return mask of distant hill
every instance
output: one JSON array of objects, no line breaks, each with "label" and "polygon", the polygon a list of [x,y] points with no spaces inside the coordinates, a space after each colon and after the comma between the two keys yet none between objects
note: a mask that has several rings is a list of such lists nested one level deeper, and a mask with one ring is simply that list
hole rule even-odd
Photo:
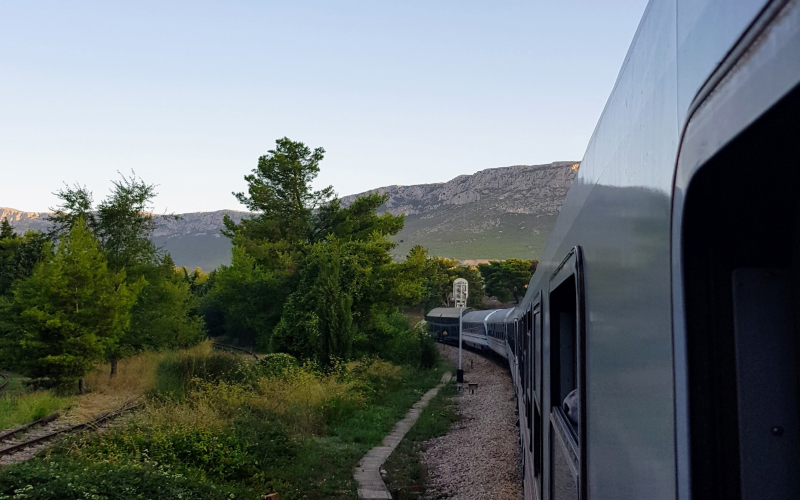
[{"label": "distant hill", "polygon": [[[553,227],[562,203],[578,169],[579,162],[556,162],[543,165],[523,165],[483,170],[472,175],[461,175],[445,183],[404,186],[388,186],[374,190],[389,195],[389,199],[379,211],[406,215],[405,227],[395,238],[398,244],[393,253],[394,258],[402,259],[415,244],[425,246],[435,255],[466,260],[521,258],[538,258]],[[231,243],[220,232],[224,215],[229,214],[237,223],[250,214],[240,211],[221,210],[181,214],[178,221],[160,218],[152,240],[171,254],[177,265],[193,269],[200,266],[206,271],[230,263]],[[21,233],[29,229],[46,231],[50,225],[45,218],[49,213],[27,212],[0,207],[0,220],[6,216],[16,232]],[[343,204],[347,206],[364,193],[342,197]]]},{"label": "distant hill", "polygon": [[[429,249],[432,254],[466,260],[521,258],[538,258],[552,229],[564,198],[579,168],[579,163],[571,161],[539,165],[522,165],[482,170],[472,175],[461,175],[445,183],[404,186],[388,186],[374,190],[389,195],[387,202],[380,210],[395,214],[406,213],[405,228],[395,237],[398,244],[393,253],[396,259],[404,257],[413,245],[419,244]],[[341,198],[345,206],[366,192]]]},{"label": "distant hill", "polygon": [[[231,262],[231,241],[219,232],[223,227],[223,218],[226,213],[236,222],[247,216],[247,212],[221,210],[212,212],[200,212],[180,214],[180,220],[172,220],[157,216],[158,224],[152,238],[155,244],[169,252],[178,266],[185,266],[191,269],[200,267],[207,271]],[[6,216],[17,233],[24,233],[27,229],[46,231],[50,225],[46,218],[50,213],[26,212],[0,207],[0,220]]]}]

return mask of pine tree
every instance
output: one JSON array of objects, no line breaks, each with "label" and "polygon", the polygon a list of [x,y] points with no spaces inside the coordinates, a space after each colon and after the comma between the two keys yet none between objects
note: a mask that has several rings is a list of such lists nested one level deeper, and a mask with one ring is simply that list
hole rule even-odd
[{"label": "pine tree", "polygon": [[8,223],[7,217],[4,217],[2,222],[0,222],[0,240],[7,239],[11,239],[16,238],[16,234],[14,233],[13,228],[9,222]]},{"label": "pine tree", "polygon": [[341,269],[341,260],[339,244],[335,241],[331,241],[328,246],[330,251],[321,258],[318,282],[316,287],[317,305],[321,358],[323,366],[329,365],[334,358],[348,359],[351,353],[354,331],[352,315],[353,297],[344,290],[340,279]]},{"label": "pine tree", "polygon": [[17,283],[12,290],[13,297],[7,314],[1,314],[8,318],[2,348],[12,351],[19,364],[17,368],[34,378],[41,379],[57,386],[66,386],[82,379],[94,365],[105,357],[108,351],[115,348],[130,321],[130,311],[144,282],[125,284],[125,271],[109,272],[106,261],[97,241],[80,218],[62,240],[55,256],[36,267],[31,277]]}]

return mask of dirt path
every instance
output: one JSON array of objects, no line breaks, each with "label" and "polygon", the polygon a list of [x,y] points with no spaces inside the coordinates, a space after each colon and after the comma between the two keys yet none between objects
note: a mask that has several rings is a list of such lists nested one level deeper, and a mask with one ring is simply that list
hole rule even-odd
[{"label": "dirt path", "polygon": [[[462,363],[465,370],[465,380],[479,384],[475,394],[465,393],[458,398],[458,410],[462,419],[455,424],[447,435],[430,441],[422,459],[428,471],[430,484],[426,485],[426,499],[451,498],[461,500],[522,500],[522,483],[520,465],[519,431],[516,425],[516,404],[510,375],[506,368],[477,354],[464,350]],[[457,364],[458,349],[449,346],[439,345],[440,350],[444,356]]]}]

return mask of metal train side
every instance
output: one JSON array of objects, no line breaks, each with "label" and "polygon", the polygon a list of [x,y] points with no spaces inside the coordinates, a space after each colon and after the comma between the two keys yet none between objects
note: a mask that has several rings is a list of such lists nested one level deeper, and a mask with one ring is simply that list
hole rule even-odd
[{"label": "metal train side", "polygon": [[[485,338],[475,344],[507,356],[518,397],[526,499],[703,499],[800,498],[800,404],[798,400],[798,337],[792,314],[800,303],[794,284],[800,282],[800,211],[791,187],[800,184],[794,143],[800,124],[800,8],[796,1],[651,0],[525,297],[515,309],[484,314]],[[581,415],[576,426],[567,421],[561,404],[568,395],[577,393]],[[752,223],[753,241],[742,241],[736,219]],[[757,169],[759,153],[774,161],[769,170]],[[773,366],[769,380],[747,376]],[[760,179],[766,172],[776,176],[772,186]],[[743,195],[758,201],[741,209]]]}]

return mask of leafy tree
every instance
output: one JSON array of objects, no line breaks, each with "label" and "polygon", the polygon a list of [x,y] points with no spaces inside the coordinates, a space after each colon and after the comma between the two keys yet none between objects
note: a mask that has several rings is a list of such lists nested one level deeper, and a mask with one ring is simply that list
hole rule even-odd
[{"label": "leafy tree", "polygon": [[290,243],[306,241],[310,237],[313,211],[329,200],[333,194],[332,186],[313,192],[310,185],[319,173],[319,164],[324,156],[324,148],[317,148],[312,150],[300,142],[295,142],[285,137],[277,140],[275,149],[260,157],[257,166],[250,175],[245,176],[248,186],[248,193],[234,193],[235,197],[250,210],[259,214],[254,219],[244,219],[240,225],[235,225],[227,215],[225,219],[226,233],[231,236],[239,232],[249,239],[274,241],[285,240]]},{"label": "leafy tree", "polygon": [[48,238],[39,231],[28,231],[21,237],[0,239],[0,296],[8,294],[14,282],[29,277],[33,272],[35,265],[49,256],[52,250]]},{"label": "leafy tree", "polygon": [[[467,306],[474,308],[482,308],[482,302],[484,294],[484,285],[480,274],[475,267],[460,265],[458,260],[438,257],[427,257],[427,263],[422,274],[423,278],[423,288],[421,304],[426,311],[438,307],[452,307],[452,295],[453,283],[456,278],[463,278],[467,280],[469,285],[469,294]],[[417,258],[421,258],[421,254],[419,250]]]},{"label": "leafy tree", "polygon": [[[244,345],[256,345],[262,348],[268,348],[272,331],[279,321],[286,297],[290,294],[287,272],[282,269],[274,270],[262,265],[242,247],[234,247],[231,266],[224,266],[216,271],[214,278],[214,288],[203,297],[201,306],[205,314],[222,312],[222,332],[216,331]],[[206,319],[219,323],[219,318],[210,318],[207,314]]]},{"label": "leafy tree", "polygon": [[[255,341],[261,346],[289,352],[302,357],[321,357],[328,360],[328,348],[331,356],[346,357],[349,352],[350,323],[354,331],[368,331],[374,315],[388,307],[387,298],[409,295],[411,287],[396,287],[399,270],[393,268],[389,251],[395,245],[387,239],[403,227],[404,216],[377,215],[377,210],[387,199],[385,195],[373,194],[360,198],[344,209],[339,199],[332,199],[332,187],[313,192],[311,183],[318,173],[324,150],[319,148],[312,150],[301,143],[284,138],[276,141],[276,148],[260,158],[257,168],[244,179],[248,182],[248,195],[237,193],[237,199],[258,214],[237,224],[226,218],[226,235],[232,238],[234,253],[231,267],[219,270],[213,281],[215,287],[204,296],[201,307],[208,323],[219,324],[218,315],[222,311],[225,335],[244,343]],[[322,282],[329,283],[329,293],[325,294],[320,286]],[[244,317],[260,319],[245,323]],[[333,288],[340,288],[346,292],[333,293]]]},{"label": "leafy tree", "polygon": [[386,211],[382,216],[377,216],[377,209],[388,200],[388,194],[371,193],[360,197],[351,203],[349,207],[342,208],[340,199],[334,199],[320,207],[316,212],[312,223],[313,231],[310,239],[312,242],[321,241],[331,234],[342,240],[366,241],[376,232],[383,236],[395,235],[404,227],[404,215],[395,216]]},{"label": "leafy tree", "polygon": [[190,291],[190,285],[183,281],[182,273],[177,271],[169,254],[164,254],[159,266],[147,266],[139,271],[148,284],[144,287],[137,302],[133,308],[130,328],[124,334],[120,343],[120,349],[111,356],[112,360],[145,349],[158,350],[168,348],[185,348],[200,342],[205,336],[203,320],[196,313],[197,299]]},{"label": "leafy tree", "polygon": [[[130,178],[120,174],[121,180],[112,181],[113,187],[110,194],[93,210],[93,194],[84,187],[76,183],[73,187],[67,186],[54,194],[63,202],[55,208],[50,209],[55,213],[47,218],[54,224],[50,236],[58,238],[70,231],[77,221],[82,220],[94,234],[106,255],[109,265],[113,270],[145,264],[157,265],[159,261],[159,251],[149,238],[156,226],[151,204],[156,195],[156,186],[145,182],[133,173]],[[177,219],[176,215],[166,214],[162,217]]]},{"label": "leafy tree", "polygon": [[[171,257],[160,252],[150,238],[156,226],[152,205],[156,192],[156,186],[145,182],[133,173],[130,177],[120,174],[121,179],[113,182],[111,193],[93,210],[91,192],[77,184],[73,187],[67,186],[55,194],[63,201],[50,219],[54,224],[53,236],[59,237],[81,220],[89,220],[88,226],[99,242],[111,270],[125,270],[128,284],[143,282],[145,287],[132,311],[132,321],[118,345],[107,351],[113,377],[120,357],[144,349],[161,349],[183,346],[201,339],[203,330],[202,320],[197,316],[196,301],[188,286],[181,284]],[[165,215],[161,217],[178,219],[173,215]]]},{"label": "leafy tree", "polygon": [[504,261],[492,261],[487,264],[478,264],[478,270],[485,281],[486,291],[490,296],[495,296],[498,300],[506,302],[512,299],[518,303],[520,298],[525,295],[525,290],[537,266],[538,261],[532,260],[509,259]]},{"label": "leafy tree", "polygon": [[72,188],[66,184],[64,188],[54,193],[63,203],[55,207],[50,207],[52,214],[46,218],[52,223],[52,227],[49,232],[49,236],[54,239],[59,239],[69,233],[80,219],[86,224],[88,228],[94,232],[97,228],[97,222],[93,208],[93,200],[92,193],[87,188],[76,183]]},{"label": "leafy tree", "polygon": [[[102,243],[110,266],[114,269],[144,264],[157,264],[159,255],[158,249],[151,240],[150,237],[156,226],[151,204],[156,195],[155,186],[137,178],[134,172],[130,178],[120,174],[122,180],[112,181],[113,185],[111,194],[99,204],[97,209],[98,219],[96,235]],[[165,215],[164,217],[178,219],[173,215]]]},{"label": "leafy tree", "polygon": [[0,222],[0,240],[7,239],[13,239],[17,236],[14,232],[13,228],[9,222],[8,223],[7,217],[4,217],[2,222]]},{"label": "leafy tree", "polygon": [[342,256],[348,250],[332,236],[325,241],[314,245],[304,263],[299,287],[289,298],[288,303],[271,343],[274,350],[287,352],[296,356],[306,358],[317,357],[323,366],[328,366],[334,358],[348,359],[351,353],[355,328],[353,321],[353,297],[351,291],[357,284],[347,280],[348,274],[353,277],[352,269],[346,269],[347,255]]},{"label": "leafy tree", "polygon": [[4,316],[2,346],[18,363],[17,368],[33,378],[45,379],[54,385],[64,386],[79,380],[111,350],[116,348],[130,321],[130,311],[143,285],[142,281],[126,285],[124,271],[110,271],[97,241],[82,220],[78,219],[68,234],[64,236],[54,256],[36,267],[31,277],[16,283],[13,289],[13,299],[4,305]]}]

